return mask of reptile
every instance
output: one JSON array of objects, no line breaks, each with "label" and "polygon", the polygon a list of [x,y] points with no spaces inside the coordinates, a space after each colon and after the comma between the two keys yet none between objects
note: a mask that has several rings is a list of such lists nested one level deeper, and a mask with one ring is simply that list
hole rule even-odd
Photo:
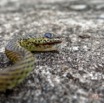
[{"label": "reptile", "polygon": [[57,50],[55,46],[57,45],[55,44],[58,44],[62,42],[62,40],[61,39],[56,37],[55,38],[51,37],[53,38],[45,37],[45,36],[43,37],[35,37],[23,38],[15,37],[9,41],[5,48],[5,53],[8,58],[13,62],[13,65],[9,66],[4,69],[5,68],[1,68],[0,73],[0,92],[2,91],[4,92],[9,89],[12,89],[21,83],[31,72],[35,67],[35,61],[34,54],[31,52],[40,52],[55,51]]}]

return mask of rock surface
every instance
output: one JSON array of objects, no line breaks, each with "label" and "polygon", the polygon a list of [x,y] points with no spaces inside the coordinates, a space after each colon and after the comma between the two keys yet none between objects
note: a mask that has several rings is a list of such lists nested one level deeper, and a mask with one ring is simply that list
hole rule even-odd
[{"label": "rock surface", "polygon": [[[0,52],[4,51],[4,48],[11,36],[16,34],[20,35],[24,34],[31,34],[37,36],[43,36],[43,34],[47,32],[51,32],[58,36],[62,36],[64,42],[60,46],[59,50],[60,52],[59,54],[53,53],[46,53],[36,54],[36,68],[26,80],[18,86],[11,92],[4,93],[0,93],[0,103],[104,103],[104,11],[104,0],[69,0],[71,1],[65,0],[44,0],[46,1],[40,0],[1,0],[0,3]],[[5,63],[9,60],[1,53],[0,54],[0,61]],[[4,66],[8,66],[6,63]],[[0,67],[2,67],[1,63]]]}]

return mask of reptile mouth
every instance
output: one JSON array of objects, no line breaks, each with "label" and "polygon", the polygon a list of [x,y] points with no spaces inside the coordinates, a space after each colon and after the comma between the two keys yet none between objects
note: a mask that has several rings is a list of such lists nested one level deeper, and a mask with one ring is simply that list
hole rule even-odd
[{"label": "reptile mouth", "polygon": [[62,43],[61,39],[60,41],[50,42],[44,43],[41,45],[54,45]]}]

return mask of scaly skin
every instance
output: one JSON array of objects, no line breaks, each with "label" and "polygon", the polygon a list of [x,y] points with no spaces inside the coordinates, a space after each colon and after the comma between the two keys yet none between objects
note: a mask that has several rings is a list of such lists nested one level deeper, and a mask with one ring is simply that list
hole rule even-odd
[{"label": "scaly skin", "polygon": [[61,41],[61,40],[57,38],[51,38],[51,39],[43,37],[44,38],[33,38],[21,39],[17,40],[19,39],[14,39],[14,38],[9,42],[5,48],[5,52],[7,56],[14,64],[15,65],[10,66],[5,69],[0,70],[0,91],[6,91],[7,89],[11,89],[16,86],[24,80],[35,67],[35,60],[33,54],[32,55],[31,51],[38,51],[36,52],[41,51],[41,52],[48,51],[53,51],[58,50],[53,46],[62,42]]}]

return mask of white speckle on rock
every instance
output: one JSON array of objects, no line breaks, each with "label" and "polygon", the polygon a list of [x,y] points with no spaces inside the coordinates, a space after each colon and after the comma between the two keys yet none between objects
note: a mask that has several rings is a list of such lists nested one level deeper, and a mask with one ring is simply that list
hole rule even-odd
[{"label": "white speckle on rock", "polygon": [[15,21],[19,21],[21,19],[19,17],[15,17],[14,19]]},{"label": "white speckle on rock", "polygon": [[79,47],[77,46],[73,46],[72,49],[74,51],[78,51],[79,49]]},{"label": "white speckle on rock", "polygon": [[11,24],[7,23],[8,24],[4,24],[4,26],[6,29],[10,29],[11,28]]},{"label": "white speckle on rock", "polygon": [[88,51],[88,49],[87,45],[84,45],[83,48],[85,51]]},{"label": "white speckle on rock", "polygon": [[74,10],[82,10],[87,8],[87,5],[81,4],[77,5],[71,5],[70,8]]},{"label": "white speckle on rock", "polygon": [[5,48],[6,47],[1,47],[0,50],[0,52],[4,52]]},{"label": "white speckle on rock", "polygon": [[60,79],[59,76],[55,76],[54,79],[54,80],[58,85],[60,83]]}]

